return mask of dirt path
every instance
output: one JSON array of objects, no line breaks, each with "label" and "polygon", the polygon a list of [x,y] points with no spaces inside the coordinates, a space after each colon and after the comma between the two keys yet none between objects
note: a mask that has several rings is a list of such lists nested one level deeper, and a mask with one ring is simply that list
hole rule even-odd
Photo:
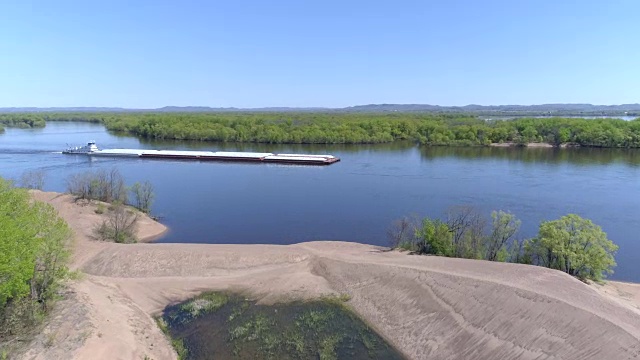
[{"label": "dirt path", "polygon": [[[348,304],[369,323],[411,359],[631,359],[640,357],[640,290],[639,286],[610,282],[604,287],[586,285],[561,272],[531,266],[449,258],[411,256],[366,245],[340,242],[313,242],[286,246],[266,245],[139,244],[129,245],[100,243],[90,240],[90,228],[101,219],[91,208],[74,205],[68,197],[52,193],[34,193],[35,198],[51,203],[77,232],[77,239],[73,265],[87,275],[71,286],[73,295],[61,305],[62,314],[50,324],[57,332],[55,340],[35,347],[26,358],[49,359],[143,359],[146,355],[153,359],[174,359],[175,355],[166,339],[155,325],[152,317],[168,305],[188,298],[204,290],[227,289],[246,292],[266,303],[289,299],[308,298],[330,293],[346,293],[352,297]],[[166,230],[151,219],[140,228],[142,236],[152,237]],[[78,313],[65,312],[65,302],[77,305]]]}]

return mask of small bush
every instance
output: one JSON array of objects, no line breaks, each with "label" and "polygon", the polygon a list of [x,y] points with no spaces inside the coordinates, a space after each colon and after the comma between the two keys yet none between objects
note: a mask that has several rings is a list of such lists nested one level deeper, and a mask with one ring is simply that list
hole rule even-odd
[{"label": "small bush", "polygon": [[97,214],[104,214],[106,208],[104,204],[103,203],[99,203],[94,211]]},{"label": "small bush", "polygon": [[210,293],[205,293],[186,303],[181,307],[182,310],[190,313],[193,318],[197,317],[202,314],[213,312],[217,310],[223,306],[228,302],[228,296],[222,293],[212,292]]},{"label": "small bush", "polygon": [[171,342],[173,347],[175,350],[178,356],[178,360],[182,360],[186,359],[188,355],[188,351],[184,344],[183,340],[181,339],[173,339]]},{"label": "small bush", "polygon": [[103,241],[112,241],[118,243],[133,243],[137,242],[136,234],[138,214],[121,204],[114,204],[112,210],[109,210],[107,217],[101,224],[94,229],[94,235],[99,239]]}]

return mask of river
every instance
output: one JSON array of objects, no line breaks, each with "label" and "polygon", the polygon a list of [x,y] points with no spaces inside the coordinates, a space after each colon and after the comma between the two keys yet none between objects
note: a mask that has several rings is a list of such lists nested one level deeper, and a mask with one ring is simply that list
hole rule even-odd
[{"label": "river", "polygon": [[[519,237],[534,237],[540,221],[556,219],[571,212],[593,220],[621,247],[616,257],[618,264],[611,279],[640,282],[640,238],[640,151],[619,149],[546,149],[426,147],[400,143],[376,145],[284,145],[146,141],[110,133],[100,124],[53,122],[41,129],[7,129],[0,137],[0,176],[17,179],[25,170],[44,170],[48,174],[44,190],[65,191],[65,178],[71,174],[88,170],[117,168],[129,183],[148,180],[153,183],[157,195],[152,211],[172,230],[158,242],[237,243],[261,243],[286,244],[314,240],[338,240],[387,245],[386,231],[394,219],[411,214],[439,217],[450,207],[456,205],[473,205],[489,217],[491,210],[509,210],[523,221]],[[59,153],[67,144],[81,145],[94,139],[101,148],[190,149],[317,153],[330,153],[343,160],[331,166],[286,166],[282,165],[98,158]]]}]

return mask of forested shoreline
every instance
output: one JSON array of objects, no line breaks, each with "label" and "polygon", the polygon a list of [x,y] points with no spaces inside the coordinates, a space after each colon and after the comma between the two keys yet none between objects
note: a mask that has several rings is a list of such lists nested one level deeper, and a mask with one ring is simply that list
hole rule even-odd
[{"label": "forested shoreline", "polygon": [[510,120],[483,120],[473,115],[457,114],[381,113],[60,113],[23,113],[19,114],[0,114],[0,125],[24,127],[44,127],[47,121],[76,121],[102,123],[110,131],[125,133],[143,138],[226,142],[302,144],[360,144],[387,143],[397,141],[414,141],[420,144],[438,146],[485,146],[497,143],[511,143],[518,145],[533,143],[545,143],[557,146],[566,144],[587,147],[626,148],[640,148],[640,120],[564,118],[521,118]]}]

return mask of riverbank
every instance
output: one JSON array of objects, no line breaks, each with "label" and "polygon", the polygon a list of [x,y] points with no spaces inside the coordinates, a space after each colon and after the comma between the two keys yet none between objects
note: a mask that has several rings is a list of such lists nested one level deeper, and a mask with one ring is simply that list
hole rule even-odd
[{"label": "riverbank", "polygon": [[575,148],[582,147],[578,144],[574,143],[565,143],[557,145],[549,143],[541,142],[518,143],[514,142],[505,142],[501,143],[493,143],[489,144],[489,147],[516,147],[539,148]]},{"label": "riverbank", "polygon": [[141,139],[151,139],[213,141],[227,143],[310,144],[362,144],[385,143],[408,140],[427,145],[475,146],[493,143],[573,143],[588,147],[607,147],[640,148],[639,134],[640,130],[636,122],[619,119],[597,119],[550,117],[539,118],[531,117],[486,120],[468,113],[407,113],[403,112],[361,113],[291,112],[213,113],[140,113],[92,113],[0,114],[0,121],[7,123],[21,123],[38,126],[46,122],[59,121],[91,122],[103,124],[108,130],[119,133],[133,135]]},{"label": "riverbank", "polygon": [[[538,267],[460,259],[408,255],[374,246],[341,242],[313,242],[289,245],[124,244],[104,243],[91,240],[91,230],[102,218],[89,207],[74,203],[69,196],[55,193],[33,192],[34,198],[52,204],[77,233],[72,266],[84,274],[80,280],[70,285],[69,293],[59,305],[50,322],[25,358],[36,359],[141,359],[147,356],[154,359],[176,359],[172,347],[151,318],[167,306],[189,298],[205,290],[229,290],[242,292],[266,304],[293,299],[307,299],[329,294],[347,294],[352,298],[347,304],[410,359],[450,359],[461,358],[490,359],[536,359],[553,357],[567,359],[608,358],[624,359],[637,356],[640,349],[640,288],[622,283],[609,283],[606,287],[589,286],[563,273]],[[167,231],[165,227],[149,219],[140,224],[137,236],[148,239]]]}]

